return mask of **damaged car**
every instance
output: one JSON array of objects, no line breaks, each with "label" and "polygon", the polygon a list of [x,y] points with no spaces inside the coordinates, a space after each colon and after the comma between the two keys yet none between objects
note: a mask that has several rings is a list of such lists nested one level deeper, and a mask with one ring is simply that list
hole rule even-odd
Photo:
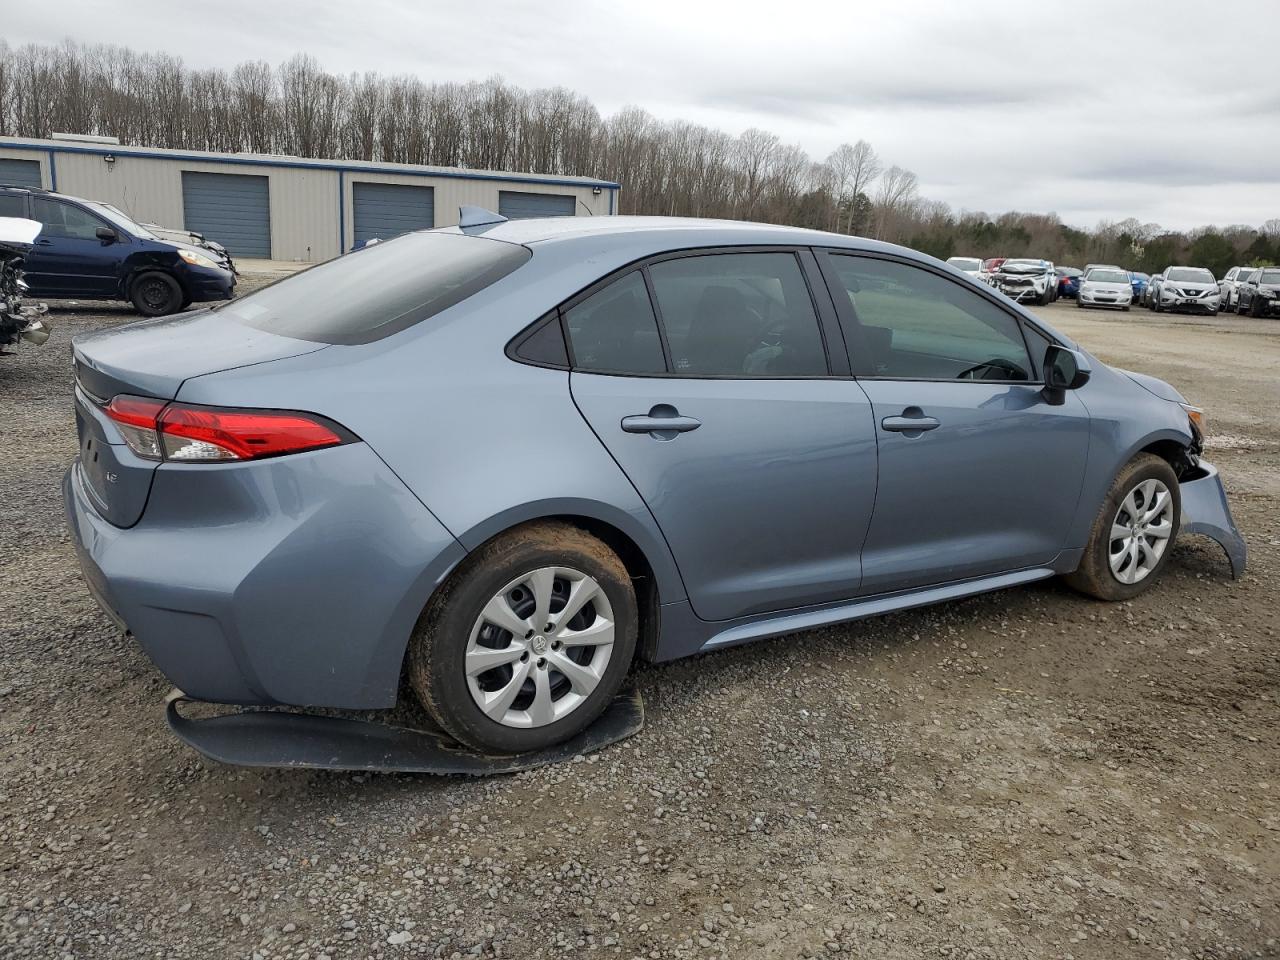
[{"label": "damaged car", "polygon": [[[405,689],[463,749],[504,756],[549,749],[586,730],[615,698],[636,658],[660,662],[1059,576],[1087,597],[1124,602],[1157,585],[1180,534],[1206,534],[1222,545],[1237,576],[1247,561],[1217,470],[1201,457],[1204,414],[1164,381],[1111,367],[1007,297],[924,254],[882,242],[773,225],[642,217],[514,219],[464,207],[459,226],[405,234],[311,268],[225,305],[76,337],[74,397],[80,452],[62,482],[66,513],[89,592],[188,699],[291,710],[251,712],[256,731],[274,723],[280,752],[322,749],[329,717],[307,710],[391,708]],[[258,739],[218,734],[218,757],[263,764]],[[174,731],[201,750],[213,735],[190,723]]]},{"label": "damaged car", "polygon": [[0,217],[0,353],[23,340],[38,346],[47,342],[51,330],[44,319],[48,307],[42,303],[32,304],[26,300],[29,288],[24,278],[23,265],[40,232],[40,224],[23,218]]},{"label": "damaged car", "polygon": [[1053,264],[1047,261],[1032,259],[1006,259],[992,276],[991,284],[1015,302],[1028,302],[1046,305],[1058,296],[1058,277]]}]

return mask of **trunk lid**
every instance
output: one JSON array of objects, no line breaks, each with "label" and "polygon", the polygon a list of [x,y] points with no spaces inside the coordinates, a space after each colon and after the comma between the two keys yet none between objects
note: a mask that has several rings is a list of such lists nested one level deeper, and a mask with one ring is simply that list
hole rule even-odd
[{"label": "trunk lid", "polygon": [[73,342],[76,384],[75,407],[79,447],[78,477],[84,492],[102,517],[118,527],[132,526],[140,518],[149,493],[152,476],[159,462],[135,455],[103,408],[113,396],[125,394],[170,400],[188,378],[315,352],[328,346],[263,332],[222,317],[212,310],[146,321],[77,337]]}]

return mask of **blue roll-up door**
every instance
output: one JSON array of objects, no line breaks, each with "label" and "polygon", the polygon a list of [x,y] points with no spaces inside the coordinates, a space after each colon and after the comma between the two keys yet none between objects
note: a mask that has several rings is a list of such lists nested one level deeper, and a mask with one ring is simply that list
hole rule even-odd
[{"label": "blue roll-up door", "polygon": [[575,196],[533,193],[514,191],[499,191],[499,213],[509,219],[518,219],[542,217],[575,216],[576,200]]},{"label": "blue roll-up door", "polygon": [[184,171],[182,176],[184,227],[221,244],[235,257],[271,258],[271,242],[269,181],[266,176],[208,173]]},{"label": "blue roll-up door", "polygon": [[40,166],[39,161],[19,159],[0,159],[0,185],[6,185],[41,189],[42,183]]},{"label": "blue roll-up door", "polygon": [[434,192],[432,187],[389,183],[353,182],[354,243],[357,248],[370,239],[387,240],[407,232],[434,228]]}]

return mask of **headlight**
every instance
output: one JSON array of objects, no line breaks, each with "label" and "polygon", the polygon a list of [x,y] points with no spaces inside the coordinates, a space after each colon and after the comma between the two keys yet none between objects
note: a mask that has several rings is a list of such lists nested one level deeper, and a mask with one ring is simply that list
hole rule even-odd
[{"label": "headlight", "polygon": [[212,268],[216,268],[217,264],[211,259],[199,253],[184,249],[180,249],[177,254],[187,263],[194,266]]},{"label": "headlight", "polygon": [[1185,402],[1180,404],[1186,412],[1191,423],[1203,438],[1206,432],[1206,418],[1203,410]]}]

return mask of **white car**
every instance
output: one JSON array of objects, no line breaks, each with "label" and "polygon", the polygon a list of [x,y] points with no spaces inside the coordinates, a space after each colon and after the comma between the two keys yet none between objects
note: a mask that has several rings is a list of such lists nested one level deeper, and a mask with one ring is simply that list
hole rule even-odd
[{"label": "white car", "polygon": [[1087,272],[1081,280],[1077,298],[1077,308],[1105,307],[1118,308],[1128,312],[1132,302],[1132,286],[1129,274],[1121,269],[1105,267],[1095,267]]},{"label": "white car", "polygon": [[1220,299],[1218,284],[1211,271],[1205,268],[1170,266],[1164,272],[1164,278],[1153,299],[1153,307],[1156,312],[1173,311],[1188,311],[1216,315],[1219,309]]},{"label": "white car", "polygon": [[1058,277],[1053,263],[1045,260],[1022,258],[1006,259],[993,275],[991,282],[998,289],[1017,302],[1032,302],[1045,305],[1057,298],[1058,286]]},{"label": "white car", "polygon": [[1220,309],[1224,311],[1234,310],[1238,302],[1237,286],[1246,279],[1252,271],[1252,267],[1237,266],[1229,269],[1218,283],[1219,291]]},{"label": "white car", "polygon": [[957,256],[949,258],[946,262],[957,269],[976,279],[980,279],[983,261],[979,258]]}]

